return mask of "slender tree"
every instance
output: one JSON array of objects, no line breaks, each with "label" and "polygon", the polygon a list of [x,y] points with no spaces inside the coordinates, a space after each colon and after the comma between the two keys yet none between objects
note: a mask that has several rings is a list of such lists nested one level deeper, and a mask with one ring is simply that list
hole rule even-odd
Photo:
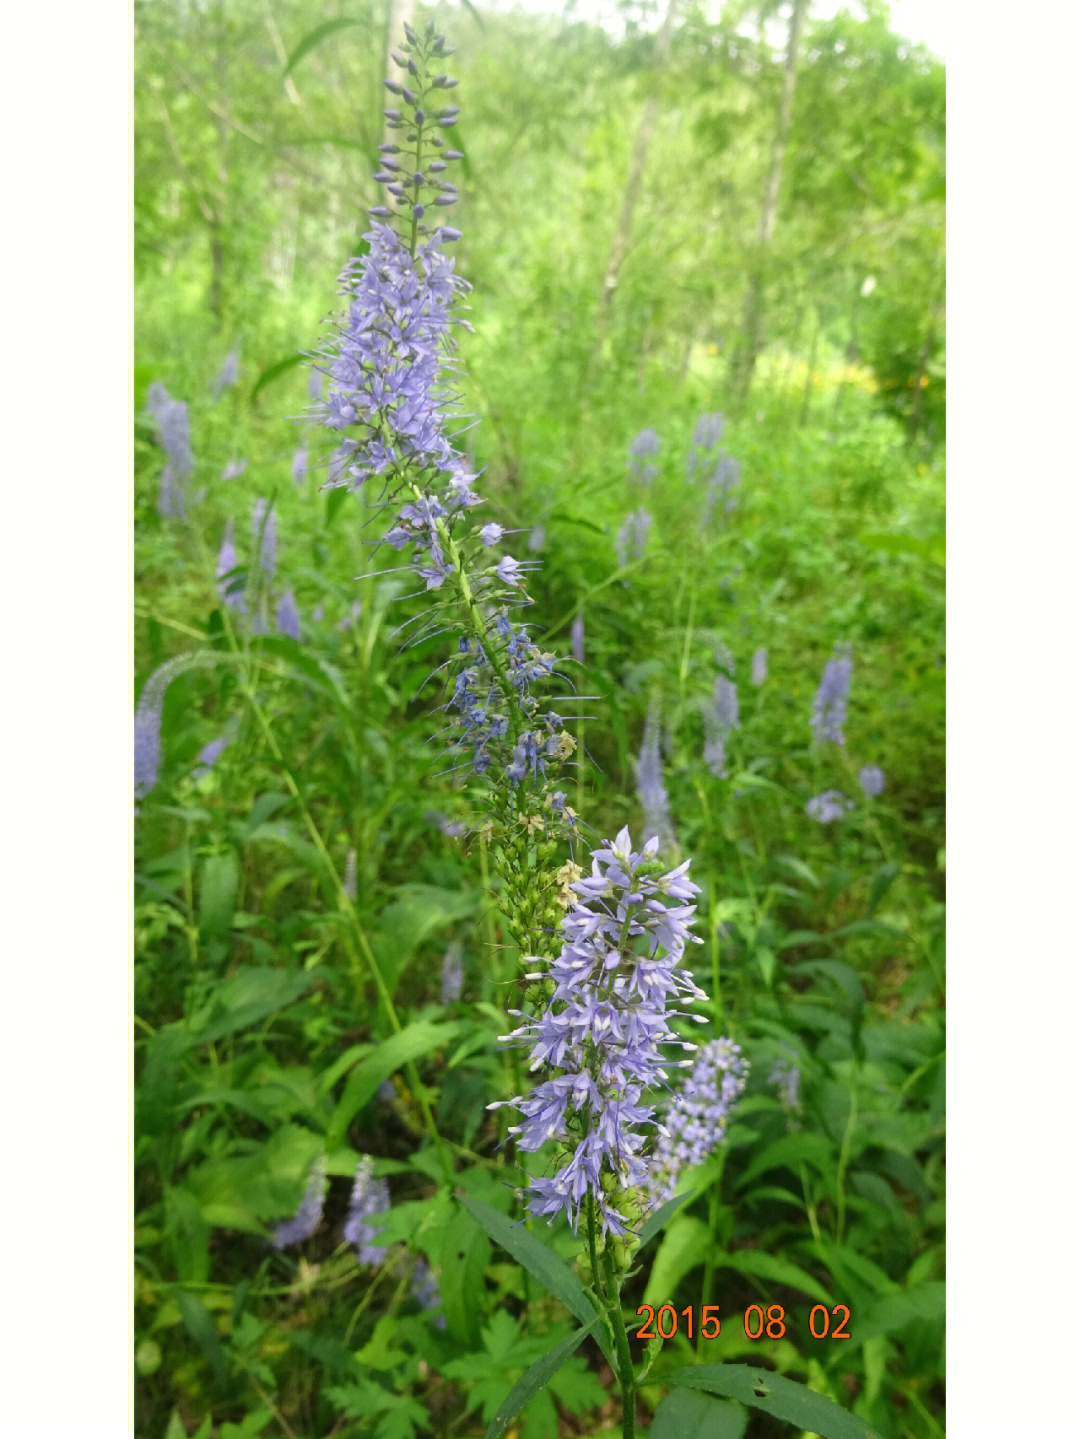
[{"label": "slender tree", "polygon": [[757,358],[762,346],[763,293],[769,250],[776,224],[779,206],[779,197],[793,106],[802,31],[809,0],[793,0],[787,40],[783,79],[777,114],[777,122],[766,179],[749,282],[745,298],[742,342],[733,352],[731,366],[732,387],[739,400],[744,401],[749,391]]},{"label": "slender tree", "polygon": [[[658,98],[652,93],[645,101],[634,139],[619,217],[609,253],[600,298],[600,324],[598,328],[601,336],[631,240],[634,215],[658,115]],[[656,62],[659,68],[665,67],[670,59],[672,31],[679,0],[670,0],[657,37]]]}]

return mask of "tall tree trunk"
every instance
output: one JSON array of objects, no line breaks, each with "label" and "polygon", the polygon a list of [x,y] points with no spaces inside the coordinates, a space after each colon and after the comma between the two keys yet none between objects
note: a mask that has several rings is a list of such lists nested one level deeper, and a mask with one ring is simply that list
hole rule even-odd
[{"label": "tall tree trunk", "polygon": [[777,219],[779,196],[793,104],[802,27],[808,7],[808,0],[792,0],[792,9],[788,35],[783,82],[777,117],[777,123],[763,197],[751,274],[745,301],[742,343],[734,351],[731,368],[732,386],[739,401],[743,403],[748,395],[756,362],[762,346],[762,298],[768,254]]},{"label": "tall tree trunk", "polygon": [[[609,253],[600,299],[600,320],[598,331],[602,334],[610,306],[630,244],[634,214],[649,153],[658,113],[658,99],[651,94],[645,102],[633,144],[621,210]],[[669,63],[673,27],[678,0],[670,0],[658,35],[656,51],[658,65],[661,69]]]}]

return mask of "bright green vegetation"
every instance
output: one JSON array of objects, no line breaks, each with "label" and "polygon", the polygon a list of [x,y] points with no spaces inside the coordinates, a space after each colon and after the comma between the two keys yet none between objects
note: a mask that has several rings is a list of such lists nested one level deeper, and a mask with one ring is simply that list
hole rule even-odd
[{"label": "bright green vegetation", "polygon": [[[941,67],[891,36],[884,11],[805,26],[775,224],[768,246],[755,242],[782,84],[783,51],[758,37],[758,6],[741,5],[716,24],[680,10],[665,63],[647,33],[617,43],[580,24],[442,12],[462,104],[458,266],[475,288],[460,351],[462,401],[490,518],[522,531],[513,553],[542,563],[528,585],[545,645],[567,655],[576,613],[586,627],[577,740],[586,760],[571,799],[592,837],[643,824],[633,766],[651,706],[662,714],[664,772],[679,849],[703,889],[695,964],[716,1011],[698,1037],[735,1036],[752,1068],[723,1152],[695,1174],[696,1195],[646,1247],[626,1304],[719,1305],[721,1337],[664,1342],[639,1397],[638,1424],[657,1435],[795,1433],[768,1412],[677,1389],[665,1377],[696,1362],[764,1365],[837,1401],[883,1436],[937,1437],[944,1427],[944,997],[943,78]],[[386,15],[357,7],[283,73],[320,16],[296,0],[158,1],[138,6],[136,495],[137,685],[173,655],[208,653],[166,691],[160,782],[140,804],[136,831],[137,1433],[146,1436],[480,1435],[520,1375],[577,1326],[461,1205],[458,1192],[516,1219],[504,1119],[484,1106],[515,1091],[502,1046],[518,960],[485,893],[497,870],[481,836],[447,837],[433,819],[482,820],[448,771],[438,671],[453,635],[405,648],[405,622],[426,606],[392,550],[372,547],[365,498],[320,489],[330,443],[304,415],[308,368],[281,363],[315,347],[375,192],[367,177],[380,135]],[[618,1432],[610,1369],[589,1338],[515,1423],[522,1439]],[[220,603],[214,565],[229,518],[250,590],[256,586],[250,508],[272,498],[279,540],[265,636]],[[144,400],[155,379],[189,405],[195,465],[187,520],[162,520],[156,508],[163,458]],[[392,1191],[383,1266],[360,1265],[340,1232],[359,1155],[371,1154]],[[703,518],[704,485],[687,483],[686,457],[701,414],[724,413],[723,449],[742,465],[734,509]],[[851,645],[853,673],[843,749],[813,744],[808,720],[823,666],[838,645]],[[727,646],[741,705],[724,778],[705,767],[703,722]],[[295,1211],[319,1155],[331,1175],[323,1227],[300,1247],[275,1251],[268,1232]],[[656,115],[618,284],[602,299],[635,140],[652,96]],[[619,570],[614,537],[629,512],[652,512],[646,552]],[[849,1307],[851,1341],[812,1340],[806,1317],[814,1303]],[[438,1273],[445,1329],[413,1299],[408,1279],[419,1256]],[[786,1307],[784,1338],[747,1340],[741,1316],[749,1304]],[[747,294],[759,275],[762,349],[743,394]],[[661,440],[650,485],[630,478],[628,446],[648,426]],[[456,938],[464,947],[463,999],[440,1004],[441,957]],[[856,801],[846,819],[822,826],[804,812],[809,798],[832,788]],[[288,587],[301,610],[300,642],[275,634],[273,607]],[[777,1063],[801,1069],[798,1110],[785,1109],[770,1077]],[[211,398],[225,352],[239,347],[241,383]],[[208,774],[193,774],[201,748],[227,730],[233,738]],[[885,771],[884,794],[868,801],[855,776],[868,763]],[[563,1257],[578,1252],[570,1234],[532,1226]],[[292,454],[308,443],[313,472],[294,485]],[[767,680],[751,684],[751,655],[768,649]],[[355,850],[355,900],[343,892],[348,851]]]}]

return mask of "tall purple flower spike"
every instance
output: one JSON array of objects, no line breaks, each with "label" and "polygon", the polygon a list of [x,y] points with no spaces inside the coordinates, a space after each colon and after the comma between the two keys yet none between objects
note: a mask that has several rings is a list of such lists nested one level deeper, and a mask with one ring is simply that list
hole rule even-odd
[{"label": "tall purple flower spike", "polygon": [[563,1163],[552,1177],[531,1180],[529,1211],[548,1218],[563,1211],[576,1229],[587,1196],[591,1196],[603,1234],[625,1235],[628,1225],[609,1192],[647,1185],[650,1173],[643,1154],[655,1117],[645,1091],[667,1085],[668,1048],[696,1049],[671,1028],[674,1001],[706,999],[688,971],[678,966],[688,942],[700,942],[690,932],[699,888],[687,879],[688,862],[657,876],[655,837],[635,853],[625,827],[613,842],[592,851],[592,873],[570,886],[577,899],[562,924],[564,944],[556,960],[535,960],[549,968],[528,978],[551,980],[555,987],[542,1015],[526,1019],[505,1041],[531,1045],[531,1068],[549,1075],[530,1093],[506,1102],[523,1116],[513,1128],[519,1149],[531,1153],[550,1140],[561,1142]]}]

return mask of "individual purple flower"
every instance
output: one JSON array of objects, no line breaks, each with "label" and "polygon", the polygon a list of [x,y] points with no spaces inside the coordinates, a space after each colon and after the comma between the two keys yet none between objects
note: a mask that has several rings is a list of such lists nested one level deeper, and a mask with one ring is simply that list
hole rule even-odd
[{"label": "individual purple flower", "polygon": [[650,1175],[643,1153],[656,1117],[645,1093],[667,1085],[668,1048],[696,1049],[670,1028],[673,1003],[706,999],[688,971],[679,967],[688,942],[699,942],[690,932],[698,887],[687,879],[688,861],[665,874],[655,874],[656,838],[635,853],[625,827],[613,842],[593,850],[591,874],[569,885],[576,901],[562,923],[564,942],[557,959],[530,959],[546,968],[526,978],[548,980],[553,987],[543,1013],[523,1021],[505,1040],[531,1046],[531,1069],[544,1069],[547,1076],[531,1093],[506,1102],[521,1114],[521,1123],[512,1127],[520,1151],[533,1152],[552,1139],[559,1144],[559,1167],[553,1176],[530,1180],[530,1212],[547,1218],[564,1211],[575,1230],[587,1199],[605,1235],[627,1233],[627,1216],[620,1208],[620,1191],[643,1190]]},{"label": "individual purple flower", "polygon": [[844,740],[842,728],[846,715],[848,694],[852,670],[852,661],[849,649],[841,649],[829,659],[824,669],[820,685],[815,697],[810,723],[815,736],[821,743],[829,742],[843,746]]},{"label": "individual purple flower", "polygon": [[655,479],[659,473],[658,467],[651,462],[651,458],[659,453],[660,441],[655,429],[647,428],[636,436],[630,446],[630,466],[632,477],[643,483],[649,483]]},{"label": "individual purple flower", "polygon": [[270,503],[263,498],[256,498],[253,505],[252,516],[253,536],[259,551],[261,576],[264,584],[268,584],[273,576],[276,565],[277,543],[276,515]]},{"label": "individual purple flower", "polygon": [[464,977],[463,956],[463,946],[461,940],[453,940],[448,948],[442,962],[440,1003],[446,1005],[456,1002],[461,998]]},{"label": "individual purple flower", "polygon": [[490,547],[497,543],[505,532],[502,526],[494,522],[490,522],[482,527],[478,533],[482,543],[486,547]]},{"label": "individual purple flower", "polygon": [[644,555],[652,522],[652,517],[649,511],[642,509],[628,515],[617,533],[616,540],[616,552],[619,570],[625,568],[630,559],[639,559]]},{"label": "individual purple flower", "polygon": [[844,814],[853,808],[853,802],[837,790],[829,790],[813,797],[806,804],[806,815],[823,825],[831,823],[843,817]]},{"label": "individual purple flower", "polygon": [[574,658],[578,664],[584,664],[584,649],[585,631],[583,617],[580,611],[572,620],[570,635],[571,650]]},{"label": "individual purple flower", "polygon": [[226,465],[222,472],[222,480],[229,481],[241,477],[246,471],[248,467],[248,460],[245,458],[233,457]]},{"label": "individual purple flower", "polygon": [[641,746],[636,765],[637,786],[644,815],[644,831],[647,836],[656,836],[663,847],[668,848],[674,844],[670,805],[663,779],[660,746],[660,724],[658,712],[652,710],[646,723]]},{"label": "individual purple flower", "polygon": [[521,563],[508,555],[504,555],[499,561],[496,567],[496,572],[500,580],[507,584],[516,585],[522,583],[521,576]]},{"label": "individual purple flower", "polygon": [[672,1196],[681,1172],[701,1163],[723,1143],[731,1108],[746,1086],[747,1066],[739,1046],[728,1038],[720,1037],[699,1048],[690,1072],[669,1103],[650,1166],[649,1185],[654,1202],[661,1203]]},{"label": "individual purple flower", "polygon": [[279,1249],[301,1243],[315,1233],[322,1221],[324,1199],[327,1179],[325,1160],[320,1159],[313,1167],[307,1186],[299,1207],[294,1216],[276,1227],[272,1235],[272,1243]]},{"label": "individual purple flower", "polygon": [[705,708],[704,715],[706,739],[704,753],[705,762],[709,772],[718,777],[726,777],[726,745],[731,732],[740,727],[737,689],[733,680],[721,672],[717,677],[712,708]]},{"label": "individual purple flower", "polygon": [[880,795],[884,788],[884,774],[880,767],[872,765],[866,765],[859,772],[858,778],[861,788],[868,797],[875,797]]},{"label": "individual purple flower", "polygon": [[766,681],[768,669],[768,653],[766,648],[760,647],[754,651],[751,663],[751,682],[755,687],[759,687]]},{"label": "individual purple flower", "polygon": [[292,476],[295,483],[298,487],[304,483],[308,470],[308,450],[306,446],[302,446],[295,451],[292,463]]},{"label": "individual purple flower", "polygon": [[386,1180],[373,1178],[373,1160],[365,1155],[360,1161],[356,1172],[343,1234],[344,1239],[355,1246],[359,1261],[366,1264],[381,1264],[385,1256],[385,1248],[375,1242],[382,1226],[372,1225],[369,1221],[390,1209],[390,1193]]},{"label": "individual purple flower", "polygon": [[242,578],[236,574],[239,562],[234,540],[234,531],[233,520],[227,521],[219,553],[216,568],[217,585],[220,598],[227,607],[241,613],[246,612],[246,600],[244,596]]},{"label": "individual purple flower", "polygon": [[215,399],[219,398],[225,389],[236,384],[238,376],[239,354],[238,350],[232,350],[227,354],[213,387],[213,395]]}]

